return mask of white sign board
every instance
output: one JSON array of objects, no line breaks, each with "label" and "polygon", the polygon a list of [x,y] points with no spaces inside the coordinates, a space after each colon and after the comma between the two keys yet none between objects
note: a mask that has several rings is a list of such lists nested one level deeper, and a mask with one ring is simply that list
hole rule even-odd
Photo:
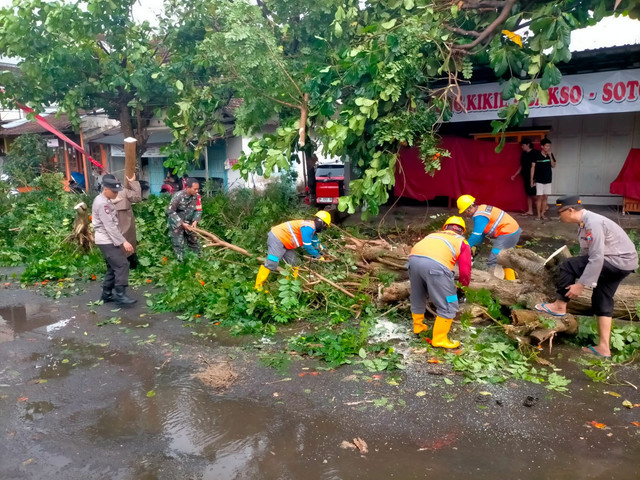
[{"label": "white sign board", "polygon": [[[166,154],[160,152],[161,145],[148,146],[146,150],[141,156],[147,158],[152,157],[166,157]],[[125,157],[124,147],[125,146],[111,145],[111,155],[114,157]]]},{"label": "white sign board", "polygon": [[[530,106],[529,118],[628,112],[640,111],[640,69],[627,70],[564,76],[560,84],[549,89],[549,101],[547,105],[540,105],[537,100]],[[501,85],[497,83],[461,86],[462,102],[455,105],[451,122],[486,120],[498,119],[497,112],[515,100],[503,101]]]},{"label": "white sign board", "polygon": [[59,142],[58,139],[47,139],[47,147],[52,148],[56,148],[59,146]]}]

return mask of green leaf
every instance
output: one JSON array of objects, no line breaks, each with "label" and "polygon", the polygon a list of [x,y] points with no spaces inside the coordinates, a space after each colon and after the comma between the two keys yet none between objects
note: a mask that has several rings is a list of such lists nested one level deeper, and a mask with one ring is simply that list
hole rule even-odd
[{"label": "green leaf", "polygon": [[396,23],[397,20],[394,18],[390,20],[382,23],[381,24],[382,28],[388,30],[394,27]]},{"label": "green leaf", "polygon": [[541,80],[540,85],[543,89],[547,89],[551,86],[558,85],[562,79],[562,75],[558,68],[552,63],[547,63],[544,69],[543,75]]},{"label": "green leaf", "polygon": [[455,383],[452,380],[447,377],[443,377],[444,383],[448,385],[452,385]]},{"label": "green leaf", "polygon": [[360,348],[358,355],[363,359],[365,359],[367,356],[367,354],[364,348]]},{"label": "green leaf", "polygon": [[334,32],[337,38],[342,37],[343,31],[341,24],[338,22],[336,22],[334,26]]},{"label": "green leaf", "polygon": [[149,398],[154,397],[156,396],[156,392],[152,390],[151,390],[147,392],[146,395]]},{"label": "green leaf", "polygon": [[183,91],[184,87],[184,85],[182,81],[180,80],[176,80],[175,85],[178,91]]},{"label": "green leaf", "polygon": [[415,5],[414,0],[404,0],[404,8],[407,10],[411,10],[413,9]]}]

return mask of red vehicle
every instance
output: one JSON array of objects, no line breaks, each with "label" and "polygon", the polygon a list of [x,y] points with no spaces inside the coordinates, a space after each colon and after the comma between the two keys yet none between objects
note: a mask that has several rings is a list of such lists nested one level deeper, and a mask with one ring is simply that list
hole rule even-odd
[{"label": "red vehicle", "polygon": [[316,166],[315,179],[316,183],[315,190],[316,203],[319,205],[330,204],[338,205],[338,198],[344,195],[344,164],[340,163],[335,164],[319,164]]}]

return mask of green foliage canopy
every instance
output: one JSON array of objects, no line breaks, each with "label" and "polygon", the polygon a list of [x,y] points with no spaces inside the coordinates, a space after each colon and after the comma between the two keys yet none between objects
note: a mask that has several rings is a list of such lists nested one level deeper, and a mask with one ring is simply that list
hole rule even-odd
[{"label": "green foliage canopy", "polygon": [[43,170],[47,168],[47,148],[46,141],[43,137],[33,134],[19,136],[11,145],[10,153],[5,157],[3,168],[4,172],[9,175],[11,182],[17,185],[25,186],[31,183],[36,177],[40,176]]},{"label": "green foliage canopy", "polygon": [[[179,126],[176,142],[182,145],[201,136],[212,109],[226,104],[230,93],[244,101],[235,111],[237,133],[254,133],[274,119],[278,128],[251,143],[252,154],[241,157],[237,167],[245,177],[254,171],[266,176],[298,160],[298,151],[312,152],[315,144],[303,141],[307,130],[329,156],[351,159],[362,171],[362,177],[351,182],[351,196],[341,199],[340,207],[353,213],[359,204],[374,214],[388,198],[388,190],[394,185],[397,153],[404,146],[419,146],[426,171],[433,172],[448,153],[438,148],[438,125],[450,117],[452,104],[460,99],[460,79],[473,80],[474,68],[490,67],[502,84],[504,100],[516,100],[501,111],[493,129],[497,133],[526,119],[531,101],[547,102],[547,89],[562,80],[558,65],[571,59],[569,48],[571,30],[593,24],[614,12],[614,0],[519,1],[515,0],[434,1],[426,0],[382,0],[378,1],[336,0],[309,2],[301,0],[261,0],[257,2],[214,0],[197,10],[203,14],[204,36],[191,60],[206,74],[193,77],[193,84],[184,90],[179,109],[173,115]],[[615,12],[637,17],[639,1],[623,0]],[[203,0],[188,0],[182,4],[199,5]],[[500,33],[504,30],[522,34],[518,37]]]},{"label": "green foliage canopy", "polygon": [[148,137],[147,126],[154,112],[161,109],[169,103],[176,89],[165,84],[165,77],[161,74],[161,66],[169,59],[154,29],[147,22],[137,23],[133,18],[131,8],[136,0],[90,0],[75,2],[32,0],[20,0],[0,10],[0,50],[5,55],[19,58],[19,72],[0,72],[0,83],[6,91],[0,98],[4,104],[20,103],[28,104],[38,112],[51,105],[58,105],[76,125],[80,123],[79,110],[103,109],[111,116],[119,120],[124,134],[137,138],[138,155],[145,150]]}]

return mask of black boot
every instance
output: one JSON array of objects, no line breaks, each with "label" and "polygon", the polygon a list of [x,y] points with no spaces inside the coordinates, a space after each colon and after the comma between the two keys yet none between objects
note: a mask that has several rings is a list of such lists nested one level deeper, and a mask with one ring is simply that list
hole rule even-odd
[{"label": "black boot", "polygon": [[117,305],[123,307],[127,307],[131,306],[137,302],[137,300],[131,298],[126,295],[126,286],[116,286],[114,290],[114,295],[113,297]]},{"label": "black boot", "polygon": [[103,286],[102,294],[100,300],[101,300],[105,303],[108,303],[113,301],[114,300],[113,295],[113,291],[112,293],[113,288]]}]

